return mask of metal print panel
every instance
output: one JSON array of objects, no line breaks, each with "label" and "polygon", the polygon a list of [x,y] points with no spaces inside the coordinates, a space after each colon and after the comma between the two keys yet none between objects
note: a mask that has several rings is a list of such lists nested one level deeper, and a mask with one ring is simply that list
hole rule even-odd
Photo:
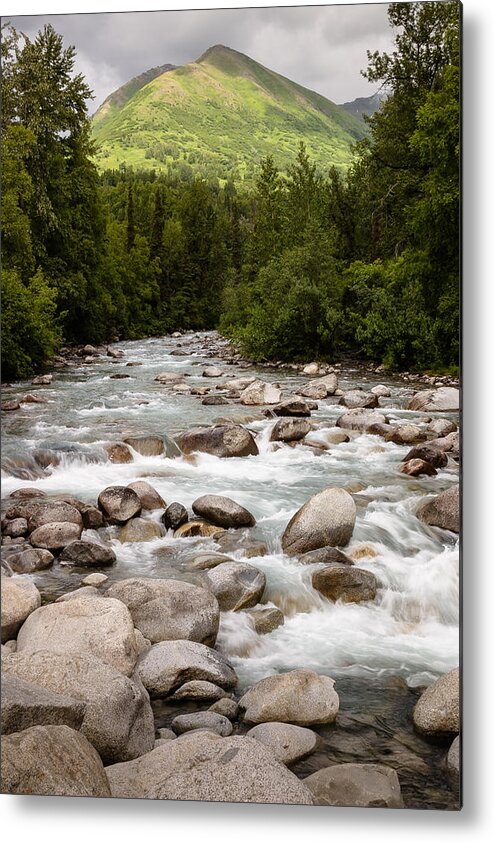
[{"label": "metal print panel", "polygon": [[2,783],[2,793],[435,810],[460,810],[460,468],[459,307],[461,4],[446,2],[21,17],[2,18]]}]

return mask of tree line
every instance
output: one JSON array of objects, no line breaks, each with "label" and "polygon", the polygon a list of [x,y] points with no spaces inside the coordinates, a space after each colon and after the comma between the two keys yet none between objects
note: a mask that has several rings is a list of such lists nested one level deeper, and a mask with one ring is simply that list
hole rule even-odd
[{"label": "tree line", "polygon": [[232,182],[180,181],[178,177],[123,168],[98,174],[93,162],[87,102],[91,94],[82,76],[74,73],[75,49],[64,49],[61,37],[48,25],[31,41],[6,28],[2,41],[2,365],[5,378],[23,377],[46,364],[61,342],[91,343],[161,334],[177,329],[220,329],[254,359],[334,359],[343,354],[365,356],[394,369],[454,371],[459,363],[459,8],[456,2],[390,4],[387,14],[396,36],[394,54],[369,53],[368,79],[383,86],[388,98],[370,120],[368,137],[356,146],[355,161],[345,178],[335,170],[319,172],[302,145],[288,173],[279,172],[272,157],[261,161],[255,191],[241,192]]}]

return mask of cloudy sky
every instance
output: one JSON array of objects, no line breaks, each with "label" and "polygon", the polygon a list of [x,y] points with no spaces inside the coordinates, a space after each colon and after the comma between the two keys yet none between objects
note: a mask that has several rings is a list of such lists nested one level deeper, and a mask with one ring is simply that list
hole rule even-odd
[{"label": "cloudy sky", "polygon": [[[195,60],[210,46],[220,43],[245,53],[270,68],[339,103],[372,93],[376,90],[359,73],[367,64],[366,49],[389,51],[392,46],[392,34],[388,24],[386,4],[363,3],[354,5],[170,11],[10,16],[12,24],[31,37],[46,23],[50,22],[63,37],[66,45],[73,44],[77,52],[77,70],[84,74],[96,96],[89,110],[94,111],[107,95],[134,76],[151,67],[167,63],[182,64]],[[67,0],[65,8],[81,8]],[[163,2],[162,9],[174,4]]]}]

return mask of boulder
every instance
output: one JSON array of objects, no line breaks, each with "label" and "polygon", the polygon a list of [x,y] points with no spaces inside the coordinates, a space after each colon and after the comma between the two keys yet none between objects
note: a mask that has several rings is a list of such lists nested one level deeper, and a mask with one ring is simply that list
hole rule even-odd
[{"label": "boulder", "polygon": [[7,674],[18,677],[47,690],[83,703],[84,715],[80,730],[97,750],[105,763],[115,762],[132,759],[150,751],[154,744],[154,719],[148,695],[138,678],[128,678],[119,671],[94,656],[75,653],[61,654],[42,651],[32,654],[14,653],[2,659],[2,670]]},{"label": "boulder", "polygon": [[106,769],[113,796],[157,799],[257,803],[312,804],[313,800],[310,792],[298,778],[275,759],[271,751],[257,741],[246,737],[235,736],[223,738],[208,732],[185,734],[176,740],[167,741],[144,757],[130,763],[114,765]]},{"label": "boulder", "polygon": [[214,537],[216,540],[216,536],[223,534],[224,530],[222,528],[200,519],[195,519],[186,523],[185,523],[174,531],[174,536],[183,538],[190,537]]},{"label": "boulder", "polygon": [[248,377],[238,378],[228,381],[224,384],[226,389],[238,391],[242,391],[255,382],[256,378],[252,376]]},{"label": "boulder", "polygon": [[362,764],[346,763],[323,768],[304,779],[304,783],[314,795],[316,804],[327,806],[380,807],[400,808],[404,807],[399,780],[395,770],[380,764]]},{"label": "boulder", "polygon": [[160,526],[157,522],[139,517],[134,517],[128,521],[124,526],[119,529],[118,534],[118,540],[122,543],[136,543],[152,540],[162,536],[162,530]]},{"label": "boulder", "polygon": [[259,380],[252,383],[243,390],[239,401],[244,405],[269,405],[278,404],[281,398],[281,389],[271,383]]},{"label": "boulder", "polygon": [[217,685],[208,681],[194,680],[185,683],[175,692],[171,698],[175,701],[182,700],[209,701],[214,701],[222,699],[227,695],[225,691]]},{"label": "boulder", "polygon": [[104,574],[98,573],[92,573],[87,576],[82,580],[82,584],[89,587],[93,587],[98,588],[108,580],[108,576]]},{"label": "boulder", "polygon": [[188,732],[201,729],[211,731],[222,737],[227,737],[232,734],[233,728],[229,719],[216,712],[208,711],[201,711],[199,712],[179,715],[172,720],[171,725],[172,730],[178,735]]},{"label": "boulder", "polygon": [[82,533],[82,527],[74,523],[66,522],[61,523],[49,523],[39,527],[32,532],[30,538],[31,544],[36,547],[53,551],[61,549],[65,547],[73,541],[78,541]]},{"label": "boulder", "polygon": [[252,558],[266,555],[268,551],[267,545],[264,542],[251,537],[248,529],[233,532],[228,531],[215,536],[215,543],[219,546],[221,551],[225,553],[231,553],[236,552],[247,558]]},{"label": "boulder", "polygon": [[1,734],[6,734],[26,729],[36,725],[65,725],[76,730],[81,726],[84,717],[85,709],[84,703],[64,695],[60,695],[13,674],[7,672],[2,674],[1,687]]},{"label": "boulder", "polygon": [[48,568],[54,563],[54,555],[47,550],[39,548],[34,548],[26,544],[16,545],[2,549],[2,556],[8,563],[12,572],[21,574],[26,573],[31,573]]},{"label": "boulder", "polygon": [[[367,432],[371,426],[378,424],[381,425],[386,425],[386,418],[382,413],[369,411],[365,411],[361,409],[355,409],[347,412],[339,416],[336,422],[336,427],[345,429],[354,430],[362,432]],[[389,428],[385,428],[387,432]]]},{"label": "boulder", "polygon": [[215,596],[222,611],[235,611],[256,605],[262,597],[266,584],[266,578],[263,572],[253,566],[243,562],[232,561],[220,564],[204,573],[207,585]]},{"label": "boulder", "polygon": [[177,502],[173,502],[167,507],[161,519],[166,529],[176,530],[177,529],[188,521],[188,513],[186,508],[181,504]]},{"label": "boulder", "polygon": [[327,375],[310,381],[297,391],[299,394],[305,397],[315,400],[323,399],[334,394],[338,386],[337,376],[334,374],[329,374]]},{"label": "boulder", "polygon": [[210,706],[209,710],[220,714],[226,717],[231,721],[235,721],[238,717],[239,711],[239,707],[236,701],[230,698],[222,698],[215,702]]},{"label": "boulder", "polygon": [[104,526],[104,519],[101,511],[94,506],[89,504],[87,504],[82,506],[79,510],[82,516],[84,529],[94,529],[96,530]]},{"label": "boulder", "polygon": [[18,631],[29,615],[41,606],[41,594],[33,582],[29,579],[13,577],[2,577],[1,594],[1,642],[4,643],[15,637]]},{"label": "boulder", "polygon": [[278,607],[259,606],[246,609],[245,612],[250,618],[257,634],[269,634],[284,623],[284,616],[282,611]]},{"label": "boulder", "polygon": [[253,455],[258,455],[258,449],[251,432],[238,425],[219,425],[212,427],[199,427],[189,430],[178,438],[180,449],[186,454],[192,453],[196,451],[208,453],[220,457],[239,457]]},{"label": "boulder", "polygon": [[434,526],[454,532],[459,534],[460,528],[460,501],[459,486],[457,485],[448,489],[437,496],[433,499],[421,505],[416,514],[421,521],[429,525]]},{"label": "boulder", "polygon": [[120,349],[114,349],[108,348],[107,351],[107,356],[112,357],[110,358],[118,359],[124,357],[125,355],[124,351]]},{"label": "boulder", "polygon": [[1,740],[1,758],[2,792],[14,794],[107,797],[111,794],[103,764],[98,754],[84,735],[65,725],[38,725],[17,733],[4,736]]},{"label": "boulder", "polygon": [[226,555],[213,552],[202,552],[187,559],[187,564],[194,569],[201,570],[205,570],[213,568],[225,562],[232,562],[233,559]]},{"label": "boulder", "polygon": [[121,442],[112,442],[104,445],[104,448],[107,453],[109,460],[113,463],[120,464],[125,463],[129,463],[133,461],[133,456],[128,446]]},{"label": "boulder", "polygon": [[204,377],[211,378],[215,378],[223,376],[223,371],[219,367],[212,365],[213,366],[208,366],[203,370],[202,375]]},{"label": "boulder", "polygon": [[311,406],[306,401],[293,399],[291,400],[287,400],[273,407],[273,413],[277,416],[282,418],[287,417],[296,417],[301,418],[310,416],[311,412]]},{"label": "boulder", "polygon": [[47,374],[43,375],[39,375],[34,377],[31,381],[31,385],[50,385],[53,381],[53,374]]},{"label": "boulder", "polygon": [[209,406],[213,405],[215,406],[224,405],[228,405],[229,402],[227,398],[219,395],[211,395],[204,397],[202,401],[201,400],[202,405]]},{"label": "boulder", "polygon": [[128,437],[123,440],[125,444],[141,455],[149,457],[162,455],[164,451],[164,442],[162,436],[152,435],[145,435],[139,436]]},{"label": "boulder", "polygon": [[20,500],[35,498],[46,498],[46,493],[38,489],[30,487],[24,487],[16,490],[10,493],[9,497],[15,499],[22,499]]},{"label": "boulder", "polygon": [[155,377],[154,380],[160,383],[167,384],[180,383],[183,379],[183,375],[175,372],[162,372]]},{"label": "boulder", "polygon": [[427,688],[418,701],[413,711],[413,724],[418,733],[426,737],[450,739],[459,733],[460,725],[460,689],[459,668],[456,668],[442,676]]},{"label": "boulder", "polygon": [[352,535],[356,518],[356,506],[350,494],[343,489],[330,487],[312,496],[295,514],[289,522],[282,536],[282,548],[286,554],[291,556],[328,546],[347,545]]},{"label": "boulder", "polygon": [[[102,593],[94,586],[89,584],[78,588],[62,595],[55,600],[56,603],[65,602],[75,599],[102,598]],[[82,580],[82,585],[84,585],[85,580]]]},{"label": "boulder", "polygon": [[216,525],[225,528],[234,528],[254,526],[256,522],[254,516],[245,508],[231,499],[227,497],[216,495],[205,495],[193,501],[192,508],[195,514],[206,519]]},{"label": "boulder", "polygon": [[205,589],[189,583],[173,579],[141,578],[137,577],[119,581],[111,585],[107,592],[108,597],[122,601],[129,610],[134,624],[145,637],[153,643],[170,640],[190,640],[211,645],[215,642],[219,624],[219,611],[217,599]]},{"label": "boulder", "polygon": [[341,397],[339,403],[344,406],[350,409],[372,409],[379,406],[379,400],[376,394],[371,393],[360,390],[350,390]]},{"label": "boulder", "polygon": [[110,523],[121,524],[140,514],[142,506],[139,498],[135,491],[129,488],[122,486],[109,486],[101,492],[98,498],[98,505]]},{"label": "boulder", "polygon": [[439,387],[439,388],[417,392],[410,400],[407,405],[407,409],[422,412],[435,412],[439,411],[454,412],[459,410],[459,389],[451,387]]},{"label": "boulder", "polygon": [[436,418],[429,423],[426,428],[427,432],[432,433],[436,436],[441,437],[457,431],[457,427],[456,423],[450,420],[443,418]]},{"label": "boulder", "polygon": [[353,565],[354,563],[353,559],[335,547],[325,547],[305,553],[298,556],[298,561],[303,564],[332,564],[336,563],[340,564]]},{"label": "boulder", "polygon": [[387,441],[402,445],[419,443],[426,440],[426,431],[414,424],[405,424],[397,427],[393,428],[392,432],[388,433],[385,437]]},{"label": "boulder", "polygon": [[391,397],[391,390],[389,387],[382,384],[378,384],[370,389],[370,392],[378,397]]},{"label": "boulder", "polygon": [[139,659],[136,672],[152,697],[165,697],[170,695],[185,683],[194,680],[208,681],[228,690],[232,689],[237,684],[237,677],[230,663],[219,653],[203,644],[187,640],[167,641],[153,645],[150,650]]},{"label": "boulder", "polygon": [[402,461],[407,462],[413,459],[420,459],[429,463],[435,468],[441,468],[447,466],[448,459],[444,451],[428,442],[414,447],[405,455]]},{"label": "boulder", "polygon": [[344,564],[333,564],[320,570],[315,571],[312,576],[312,584],[315,589],[328,599],[334,602],[340,600],[346,603],[357,603],[374,599],[377,591],[377,580],[372,572],[357,567]]},{"label": "boulder", "polygon": [[286,765],[292,764],[306,757],[315,751],[318,739],[316,734],[309,729],[282,722],[270,722],[260,724],[249,730],[248,737],[255,739],[270,748],[278,761]]},{"label": "boulder", "polygon": [[26,518],[16,518],[6,522],[3,531],[4,535],[14,538],[20,537],[25,535],[28,531],[28,524]]},{"label": "boulder", "polygon": [[345,431],[334,428],[328,429],[319,429],[313,432],[306,443],[310,444],[314,444],[318,446],[322,445],[325,447],[332,447],[330,446],[349,442],[350,438]]},{"label": "boulder", "polygon": [[18,400],[10,400],[1,403],[0,407],[1,411],[17,411],[21,409],[21,406]]},{"label": "boulder", "polygon": [[258,724],[264,722],[286,722],[303,726],[310,726],[327,724],[335,721],[339,707],[339,698],[334,688],[334,679],[306,669],[298,669],[286,673],[270,676],[261,680],[245,693],[239,701],[240,708],[244,711],[244,721],[249,724]]},{"label": "boulder", "polygon": [[125,675],[131,675],[137,659],[137,655],[132,618],[126,606],[122,602],[115,599],[85,598],[50,604],[36,609],[24,622],[19,632],[17,640],[17,652],[31,655],[42,650],[60,654],[73,653],[92,654],[119,670]]},{"label": "boulder", "polygon": [[148,483],[144,481],[136,481],[129,484],[127,487],[131,489],[136,493],[140,500],[142,509],[151,511],[157,509],[166,508],[166,503],[155,489]]},{"label": "boulder", "polygon": [[289,442],[302,440],[311,430],[311,422],[303,418],[280,418],[273,427],[270,438],[271,441],[280,441]]},{"label": "boulder", "polygon": [[111,547],[91,541],[79,540],[71,543],[65,547],[59,557],[59,563],[66,566],[86,567],[103,566],[109,566],[115,563],[117,557]]},{"label": "boulder", "polygon": [[401,473],[414,477],[422,475],[434,476],[437,475],[436,469],[428,462],[421,459],[412,459],[402,464],[400,468]]},{"label": "boulder", "polygon": [[458,791],[460,787],[461,763],[461,749],[460,736],[458,735],[453,741],[449,749],[446,759],[446,770],[453,789]]},{"label": "boulder", "polygon": [[47,503],[41,502],[37,502],[34,506],[31,516],[29,517],[28,524],[29,531],[32,532],[45,525],[56,523],[67,523],[74,524],[82,529],[83,522],[81,514],[75,507],[64,502],[53,502]]}]

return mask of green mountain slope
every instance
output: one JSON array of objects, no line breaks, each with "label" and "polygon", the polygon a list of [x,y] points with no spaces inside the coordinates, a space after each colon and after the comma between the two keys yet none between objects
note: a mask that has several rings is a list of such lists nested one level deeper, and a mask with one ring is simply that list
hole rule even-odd
[{"label": "green mountain slope", "polygon": [[292,164],[300,142],[304,141],[312,158],[325,171],[332,165],[345,170],[352,157],[352,144],[367,132],[361,121],[324,97],[303,87],[268,69],[244,55],[223,46],[214,46],[202,55],[197,61],[161,74],[136,89],[130,98],[109,97],[93,117],[93,135],[97,150],[95,158],[99,168],[117,168],[123,164],[137,168],[154,168],[171,172],[185,178],[194,174],[250,182],[255,178],[259,161],[270,153],[282,171]]}]

